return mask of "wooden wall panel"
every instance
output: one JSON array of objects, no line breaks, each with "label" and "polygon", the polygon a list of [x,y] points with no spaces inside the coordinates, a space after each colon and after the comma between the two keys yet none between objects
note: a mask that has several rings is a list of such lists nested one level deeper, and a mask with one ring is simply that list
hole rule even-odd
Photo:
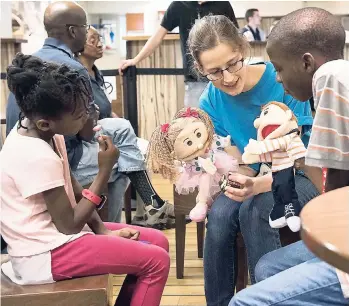
[{"label": "wooden wall panel", "polygon": [[[170,121],[178,110],[184,106],[184,76],[137,76],[138,119],[139,125],[139,136],[149,140],[154,129],[159,125]],[[136,66],[139,68],[181,68],[183,67],[180,49],[180,44],[179,40],[164,40],[160,46],[152,55],[145,59]],[[131,57],[137,55],[144,45],[146,41],[127,41],[128,51]]]}]

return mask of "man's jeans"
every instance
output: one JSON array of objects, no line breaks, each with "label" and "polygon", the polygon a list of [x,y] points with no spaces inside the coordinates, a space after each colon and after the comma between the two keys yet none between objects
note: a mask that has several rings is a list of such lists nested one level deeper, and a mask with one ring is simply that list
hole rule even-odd
[{"label": "man's jeans", "polygon": [[255,274],[256,280],[261,282],[238,293],[231,301],[229,306],[269,306],[273,305],[282,306],[349,306],[349,299],[344,298],[335,269],[331,266],[317,258],[308,250],[302,241],[293,244],[272,252],[261,258],[256,267]]},{"label": "man's jeans", "polygon": [[[108,118],[98,121],[102,128],[101,134],[111,137],[113,142],[118,148],[120,152],[118,163],[114,165],[108,185],[108,222],[120,222],[122,209],[124,201],[124,195],[129,183],[129,179],[124,173],[136,171],[141,171],[146,169],[143,155],[140,150],[137,143],[137,138],[129,121],[121,118]],[[98,159],[99,145],[96,139],[91,142],[83,142],[83,155],[79,163],[77,170],[73,171],[74,176],[83,187],[92,183],[98,172]]]},{"label": "man's jeans", "polygon": [[[243,203],[239,203],[231,200],[224,195],[219,196],[213,204],[208,219],[204,255],[205,293],[208,306],[227,306],[233,295],[236,281],[237,261],[235,255],[236,245],[235,247],[237,233],[241,230],[247,251],[249,271],[252,283],[256,282],[254,273],[256,264],[261,257],[266,254],[281,247],[279,231],[270,227],[269,222],[269,215],[274,204],[272,192],[256,195],[253,199],[248,200]],[[303,206],[311,199],[318,195],[318,191],[309,179],[298,173],[295,177],[296,188],[299,198],[300,204]]]}]

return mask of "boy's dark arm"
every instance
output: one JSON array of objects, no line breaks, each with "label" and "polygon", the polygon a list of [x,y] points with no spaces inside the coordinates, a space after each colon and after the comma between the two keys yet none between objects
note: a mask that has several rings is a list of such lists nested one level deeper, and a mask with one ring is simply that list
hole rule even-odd
[{"label": "boy's dark arm", "polygon": [[[100,217],[97,212],[98,211],[94,211],[90,219],[87,223],[92,230],[95,234],[106,234],[108,231]],[[83,188],[73,175],[71,172],[71,177],[72,185],[73,189],[75,198],[77,203],[83,198],[82,193]]]},{"label": "boy's dark arm", "polygon": [[325,187],[326,192],[340,188],[349,186],[349,170],[342,170],[329,168],[327,171]]}]

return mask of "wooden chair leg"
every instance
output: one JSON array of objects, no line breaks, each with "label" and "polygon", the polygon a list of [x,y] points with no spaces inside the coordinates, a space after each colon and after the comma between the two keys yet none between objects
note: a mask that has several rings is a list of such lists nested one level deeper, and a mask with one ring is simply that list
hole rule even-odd
[{"label": "wooden chair leg", "polygon": [[243,239],[241,234],[239,234],[237,238],[236,246],[237,252],[236,251],[238,265],[237,269],[236,293],[246,288],[248,283],[248,270],[247,259],[247,255]]},{"label": "wooden chair leg", "polygon": [[126,190],[124,198],[124,202],[125,218],[127,224],[131,224],[132,220],[132,215],[131,198],[131,186],[130,184]]},{"label": "wooden chair leg", "polygon": [[198,254],[198,258],[203,258],[204,239],[205,233],[205,222],[198,222],[197,225],[197,238]]},{"label": "wooden chair leg", "polygon": [[185,242],[186,228],[185,215],[183,214],[176,214],[175,216],[176,228],[175,226],[176,246],[176,273],[177,279],[183,279],[184,273],[184,264]]}]

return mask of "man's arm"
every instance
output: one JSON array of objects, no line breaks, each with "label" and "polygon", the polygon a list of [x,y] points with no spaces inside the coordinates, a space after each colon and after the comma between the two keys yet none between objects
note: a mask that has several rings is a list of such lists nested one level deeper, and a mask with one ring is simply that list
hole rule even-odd
[{"label": "man's arm", "polygon": [[[97,211],[94,211],[90,219],[87,223],[92,230],[95,234],[107,234],[108,230],[105,226],[99,215],[98,215]],[[74,193],[75,198],[77,203],[83,198],[82,193],[83,188],[80,183],[79,183],[71,172],[70,171],[72,185]]]}]

